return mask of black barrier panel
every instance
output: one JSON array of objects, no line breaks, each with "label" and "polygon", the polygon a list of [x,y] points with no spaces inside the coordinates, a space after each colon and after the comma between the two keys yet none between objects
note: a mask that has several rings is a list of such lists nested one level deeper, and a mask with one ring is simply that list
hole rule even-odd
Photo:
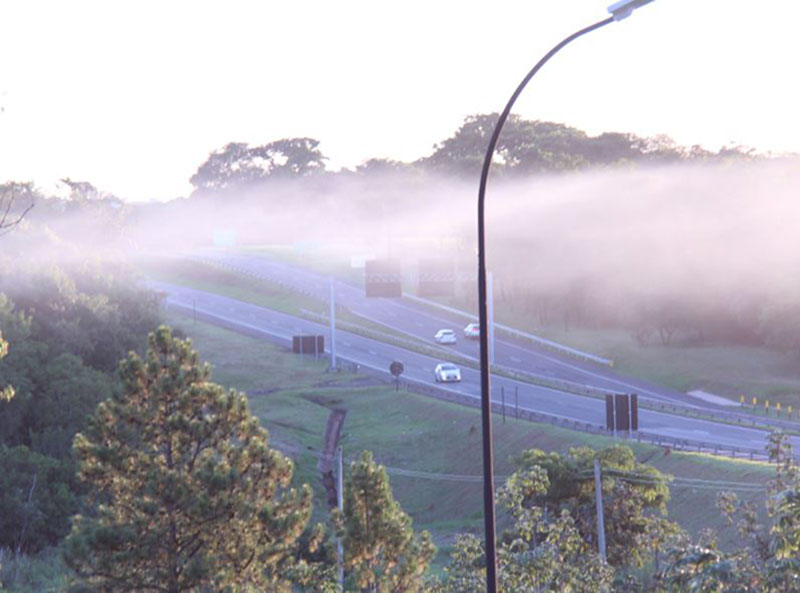
[{"label": "black barrier panel", "polygon": [[606,428],[610,431],[638,431],[639,427],[638,422],[638,394],[606,394]]},{"label": "black barrier panel", "polygon": [[627,394],[615,394],[614,398],[616,430],[630,430],[629,405],[629,399]]},{"label": "black barrier panel", "polygon": [[294,353],[305,354],[319,355],[324,353],[324,336],[320,335],[312,336],[293,336],[292,343],[292,349]]},{"label": "black barrier panel", "polygon": [[453,296],[455,291],[455,276],[453,263],[439,260],[421,260],[419,263],[418,286],[418,296],[424,297],[433,296]]},{"label": "black barrier panel", "polygon": [[398,297],[402,296],[402,276],[399,262],[387,260],[370,260],[365,263],[365,297]]}]

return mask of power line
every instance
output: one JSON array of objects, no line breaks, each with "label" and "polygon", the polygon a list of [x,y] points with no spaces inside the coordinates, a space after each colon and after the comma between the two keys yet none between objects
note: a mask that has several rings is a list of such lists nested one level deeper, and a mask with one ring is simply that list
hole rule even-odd
[{"label": "power line", "polygon": [[[604,474],[610,477],[615,477],[634,483],[655,485],[663,483],[670,487],[717,491],[727,490],[754,493],[764,492],[763,486],[755,483],[670,476],[661,477],[650,474],[633,472],[611,469],[603,469]],[[470,483],[482,484],[483,476],[475,474],[456,474],[415,470],[384,465],[386,470],[389,475],[408,478],[447,482]],[[334,456],[315,451],[301,448],[272,440],[272,444],[283,451],[309,455],[318,459],[332,460]],[[501,484],[508,480],[509,476],[495,475],[495,481]],[[593,479],[591,474],[588,470],[577,475],[582,479]],[[357,460],[355,457],[345,460],[349,463]]]}]

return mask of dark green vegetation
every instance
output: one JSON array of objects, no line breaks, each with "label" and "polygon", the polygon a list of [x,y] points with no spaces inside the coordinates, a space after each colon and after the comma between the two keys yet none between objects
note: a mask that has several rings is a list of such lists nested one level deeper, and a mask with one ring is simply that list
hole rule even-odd
[{"label": "dark green vegetation", "polygon": [[70,518],[79,508],[81,489],[76,478],[71,446],[74,435],[85,426],[87,416],[117,389],[117,363],[128,351],[142,347],[147,331],[155,326],[157,319],[157,300],[152,293],[135,287],[111,265],[86,264],[73,270],[52,265],[39,266],[29,261],[4,261],[0,262],[0,329],[8,345],[8,353],[0,362],[0,386],[13,387],[14,395],[0,404],[0,546],[21,553],[35,552],[58,543],[68,531]]}]

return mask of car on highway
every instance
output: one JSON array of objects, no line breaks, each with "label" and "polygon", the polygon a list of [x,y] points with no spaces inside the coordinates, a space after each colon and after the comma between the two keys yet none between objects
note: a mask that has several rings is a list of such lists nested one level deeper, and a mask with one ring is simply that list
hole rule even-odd
[{"label": "car on highway", "polygon": [[442,344],[456,344],[456,336],[455,332],[451,329],[440,329],[435,333],[434,339],[437,343]]},{"label": "car on highway", "polygon": [[434,374],[436,382],[461,382],[461,376],[460,369],[455,365],[451,363],[439,363],[434,370]]},{"label": "car on highway", "polygon": [[480,339],[480,327],[478,323],[469,323],[464,329],[464,337],[471,339]]}]

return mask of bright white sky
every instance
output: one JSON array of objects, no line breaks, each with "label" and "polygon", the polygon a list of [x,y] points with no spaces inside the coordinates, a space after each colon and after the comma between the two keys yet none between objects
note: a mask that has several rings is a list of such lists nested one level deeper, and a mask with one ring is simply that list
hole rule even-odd
[{"label": "bright white sky", "polygon": [[[233,140],[261,144],[284,137],[309,136],[320,140],[329,168],[352,167],[374,156],[410,161],[430,153],[433,144],[451,135],[466,115],[501,110],[516,85],[543,54],[566,35],[605,17],[609,0],[403,0],[362,0],[160,1],[6,0],[0,6],[0,180],[31,180],[49,191],[61,176],[88,181],[127,200],[167,199],[190,193],[189,178],[210,152]],[[799,84],[800,4],[797,0],[655,0],[626,20],[608,26],[571,44],[554,58],[529,85],[514,111],[527,118],[563,122],[595,134],[606,130],[647,135],[666,133],[682,144],[701,144],[713,151],[732,141],[765,150],[800,152]]]}]

